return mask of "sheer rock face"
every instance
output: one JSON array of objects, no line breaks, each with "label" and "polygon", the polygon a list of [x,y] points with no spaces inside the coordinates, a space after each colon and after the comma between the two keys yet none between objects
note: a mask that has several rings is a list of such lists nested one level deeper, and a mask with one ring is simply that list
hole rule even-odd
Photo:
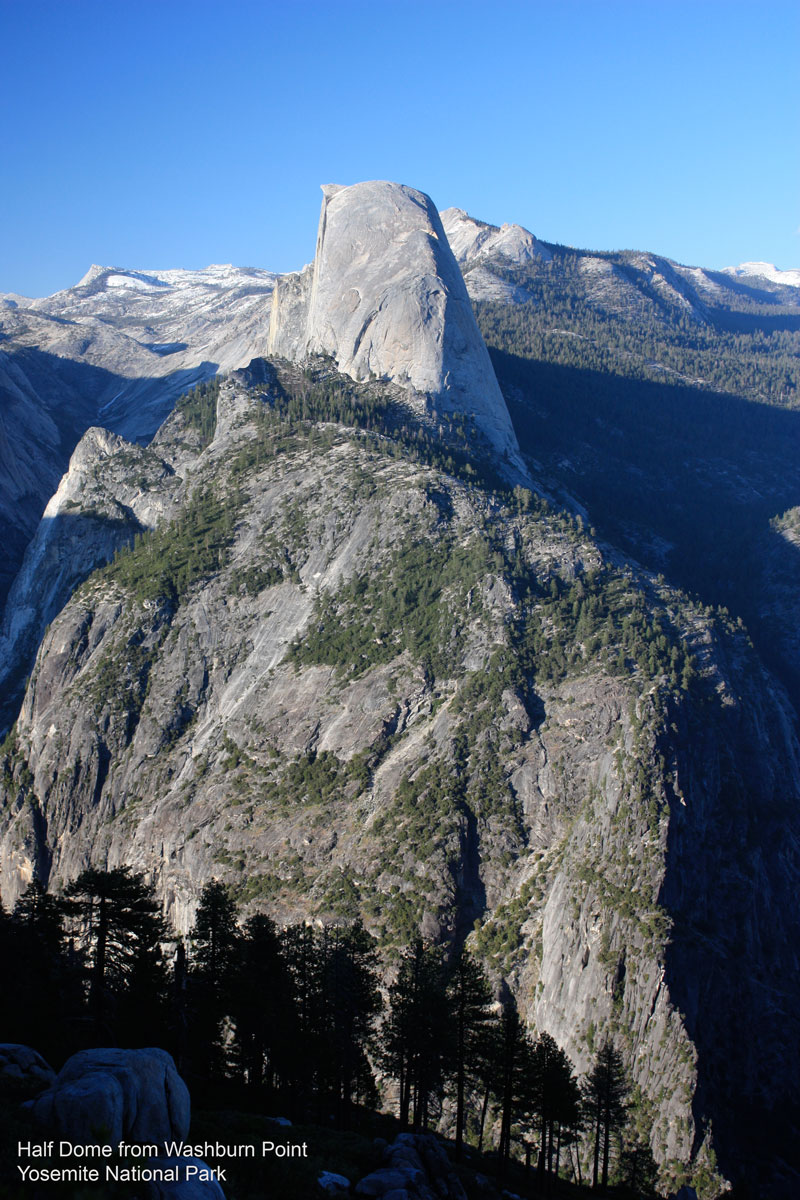
[{"label": "sheer rock face", "polygon": [[[415,395],[415,405],[425,412],[458,413],[471,418],[513,475],[526,476],[505,402],[473,315],[466,288],[434,204],[427,195],[401,184],[373,180],[348,187],[325,186],[311,287],[303,288],[302,277],[277,288],[269,351],[299,360],[311,354],[330,354],[341,371],[360,381],[378,376],[406,387]],[[300,320],[303,292],[307,293],[305,327]]]},{"label": "sheer rock face", "polygon": [[0,522],[4,531],[4,555],[0,556],[0,604],[4,600],[48,499],[52,496],[80,438],[91,425],[100,425],[132,440],[149,441],[181,394],[214,374],[244,366],[266,350],[274,272],[222,266],[193,271],[142,271],[93,266],[76,286],[40,299],[0,296]]},{"label": "sheer rock face", "polygon": [[181,481],[182,458],[167,463],[159,451],[159,438],[149,447],[139,446],[101,428],[92,426],[83,436],[72,454],[68,470],[46,507],[35,534],[26,549],[21,568],[11,588],[0,628],[0,689],[25,672],[47,625],[58,613],[75,589],[95,567],[106,564],[120,547],[132,541],[135,534],[169,516]]}]

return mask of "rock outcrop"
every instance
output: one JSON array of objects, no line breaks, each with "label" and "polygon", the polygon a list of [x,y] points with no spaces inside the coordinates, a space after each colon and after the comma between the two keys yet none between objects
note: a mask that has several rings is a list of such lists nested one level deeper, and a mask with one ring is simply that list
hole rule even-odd
[{"label": "rock outcrop", "polygon": [[182,490],[185,450],[183,435],[191,446],[193,437],[178,418],[179,439],[166,447],[158,437],[148,448],[129,442],[96,426],[86,431],[71,457],[69,467],[46,508],[10,592],[0,628],[0,720],[9,721],[8,704],[15,695],[14,683],[27,673],[46,626],[60,610],[76,587],[96,568],[108,562],[119,548],[130,543],[136,534],[168,519]]},{"label": "rock outcrop", "polygon": [[362,1178],[355,1186],[355,1195],[364,1198],[380,1198],[384,1200],[449,1200],[466,1200],[466,1192],[457,1174],[449,1162],[445,1149],[434,1135],[404,1133],[397,1136],[384,1153],[386,1165]]},{"label": "rock outcrop", "polygon": [[533,260],[548,262],[552,257],[550,251],[527,230],[516,224],[504,224],[499,227],[474,219],[460,208],[450,208],[441,212],[441,220],[457,262],[464,276],[469,295],[474,301],[489,300],[510,303],[523,303],[531,299],[530,293],[523,287],[509,281],[496,267],[523,267]]},{"label": "rock outcrop", "polygon": [[52,1088],[36,1098],[31,1107],[33,1119],[53,1136],[79,1144],[106,1143],[116,1147],[121,1141],[154,1144],[185,1139],[189,1132],[190,1116],[190,1096],[170,1055],[164,1050],[151,1048],[142,1050],[98,1049],[80,1051],[69,1059],[60,1072]]},{"label": "rock outcrop", "polygon": [[377,378],[394,382],[409,390],[414,407],[427,415],[458,414],[472,422],[504,464],[506,472],[524,480],[526,476],[507,409],[474,318],[464,282],[433,202],[423,193],[396,183],[373,181],[345,187],[325,185],[312,277],[276,287],[269,352],[300,361],[311,354],[331,355],[339,370],[357,380]]},{"label": "rock outcrop", "polygon": [[43,1090],[55,1082],[56,1073],[37,1051],[27,1046],[15,1043],[0,1044],[0,1081],[5,1083],[11,1081],[19,1084],[29,1091]]},{"label": "rock outcrop", "polygon": [[79,439],[91,425],[100,425],[133,441],[148,442],[183,391],[218,372],[243,366],[266,349],[275,273],[221,266],[197,271],[140,271],[94,266],[76,286],[41,299],[0,297],[0,518],[4,532],[0,574],[0,606],[5,598],[27,545]]}]

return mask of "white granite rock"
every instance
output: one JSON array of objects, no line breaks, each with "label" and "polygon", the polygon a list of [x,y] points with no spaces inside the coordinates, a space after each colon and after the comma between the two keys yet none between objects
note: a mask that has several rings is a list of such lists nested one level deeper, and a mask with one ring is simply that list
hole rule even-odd
[{"label": "white granite rock", "polygon": [[114,1144],[124,1139],[133,1142],[163,1142],[170,1139],[184,1139],[189,1132],[190,1114],[189,1093],[169,1054],[161,1049],[108,1049],[84,1050],[72,1056],[61,1070],[53,1087],[38,1097],[32,1107],[33,1118],[51,1133],[76,1143],[100,1142]]},{"label": "white granite rock", "polygon": [[313,275],[306,298],[307,312],[303,334],[299,317],[304,290],[301,277],[277,292],[271,322],[270,352],[300,360],[312,354],[330,354],[339,370],[357,380],[379,377],[408,388],[414,407],[422,413],[458,413],[472,419],[498,456],[509,476],[522,479],[526,477],[508,412],[471,308],[466,288],[434,204],[426,194],[398,183],[371,181],[344,187],[325,185]]},{"label": "white granite rock", "polygon": [[56,1077],[55,1072],[36,1050],[18,1043],[2,1043],[0,1047],[0,1078],[17,1080],[43,1088],[53,1083]]}]

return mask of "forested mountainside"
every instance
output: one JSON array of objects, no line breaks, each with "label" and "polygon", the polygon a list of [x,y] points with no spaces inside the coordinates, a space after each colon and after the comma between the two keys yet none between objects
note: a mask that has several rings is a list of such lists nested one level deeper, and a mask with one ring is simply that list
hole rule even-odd
[{"label": "forested mountainside", "polygon": [[[656,256],[630,252],[600,255],[537,242],[533,248],[507,232],[500,246],[481,224],[452,209],[443,218],[450,237],[463,248],[460,261],[523,450],[535,460],[535,475],[569,506],[577,505],[602,538],[711,605],[722,605],[744,619],[762,655],[800,704],[800,560],[796,535],[800,495],[800,290],[762,278],[685,268]],[[488,299],[487,277],[509,289],[502,299]]]},{"label": "forested mountainside", "polygon": [[[602,550],[581,525],[521,488],[508,490],[469,454],[457,431],[431,431],[384,385],[354,385],[321,362],[315,369],[266,364],[201,394],[172,414],[134,468],[129,447],[81,457],[79,498],[65,514],[75,541],[105,525],[117,556],[78,587],[44,636],[18,719],[3,745],[3,898],[13,900],[33,872],[57,889],[88,865],[131,865],[154,878],[171,919],[186,930],[200,889],[212,877],[225,881],[248,912],[264,908],[279,920],[364,918],[388,955],[415,934],[473,947],[494,974],[511,980],[525,1017],[558,1038],[581,1069],[605,1032],[617,1039],[649,1109],[659,1161],[708,1168],[711,1128],[719,1160],[765,1157],[764,1127],[794,1096],[798,750],[785,700],[759,664],[743,628]],[[168,517],[133,540],[117,518],[117,490],[131,485],[131,472]]]},{"label": "forested mountainside", "polygon": [[[170,922],[186,934],[205,884],[220,880],[244,917],[264,911],[280,922],[362,920],[378,940],[386,971],[417,934],[453,953],[465,944],[515,996],[525,1022],[554,1036],[582,1072],[607,1037],[622,1051],[664,1180],[693,1179],[712,1197],[722,1174],[770,1195],[793,1194],[798,1139],[800,748],[798,744],[797,524],[796,289],[678,267],[648,255],[589,255],[545,244],[517,226],[493,229],[395,184],[326,189],[315,266],[294,276],[256,280],[263,318],[248,284],[240,321],[236,281],[181,341],[181,298],[170,292],[168,338],[153,337],[160,276],[128,272],[133,332],[169,354],[186,352],[185,370],[208,372],[201,349],[212,325],[220,363],[250,363],[171,401],[181,375],[141,376],[122,397],[102,399],[118,429],[84,431],[11,589],[1,641],[6,733],[1,752],[0,891],[8,909],[34,876],[56,893],[87,868],[132,867],[153,882]],[[69,340],[84,322],[126,322],[119,284],[99,270],[63,308]],[[29,323],[3,363],[17,371],[35,336]],[[354,245],[367,246],[363,280],[352,274]],[[458,259],[492,358],[473,323]],[[54,368],[51,406],[72,350]]]}]

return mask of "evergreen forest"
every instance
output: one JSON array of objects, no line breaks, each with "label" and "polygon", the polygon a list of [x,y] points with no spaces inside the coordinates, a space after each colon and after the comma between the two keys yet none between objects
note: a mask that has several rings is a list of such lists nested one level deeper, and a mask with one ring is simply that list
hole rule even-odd
[{"label": "evergreen forest", "polygon": [[[205,885],[190,935],[182,940],[164,922],[153,888],[129,868],[85,871],[58,897],[32,882],[11,913],[0,910],[0,938],[4,959],[18,965],[0,984],[0,1021],[10,1040],[34,1046],[57,1068],[71,1053],[90,1046],[165,1045],[192,1090],[193,1136],[257,1137],[264,1118],[280,1114],[299,1126],[315,1148],[305,1182],[263,1161],[237,1163],[228,1200],[255,1200],[255,1196],[297,1197],[306,1185],[311,1196],[320,1153],[333,1169],[369,1169],[375,1154],[370,1137],[404,1129],[422,1132],[445,1122],[451,1154],[472,1196],[478,1167],[497,1183],[529,1196],[580,1195],[583,1188],[623,1197],[658,1196],[658,1172],[649,1149],[645,1113],[623,1067],[621,1056],[609,1041],[598,1045],[591,1070],[580,1079],[568,1057],[547,1033],[535,1036],[523,1026],[512,995],[501,979],[491,984],[482,966],[465,950],[450,959],[443,949],[416,938],[398,954],[389,989],[382,989],[376,941],[359,922],[281,927],[261,913],[241,923],[231,893],[217,881]],[[6,1130],[0,1167],[0,1195],[15,1198],[13,1142],[31,1135],[16,1107],[21,1097],[5,1084],[1,1102]]]}]

